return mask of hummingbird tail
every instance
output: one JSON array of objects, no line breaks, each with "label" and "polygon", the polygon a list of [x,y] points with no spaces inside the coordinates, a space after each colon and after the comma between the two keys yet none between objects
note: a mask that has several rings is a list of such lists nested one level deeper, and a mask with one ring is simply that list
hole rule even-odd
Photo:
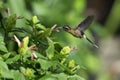
[{"label": "hummingbird tail", "polygon": [[84,35],[83,37],[89,41],[94,47],[99,48],[97,45]]}]

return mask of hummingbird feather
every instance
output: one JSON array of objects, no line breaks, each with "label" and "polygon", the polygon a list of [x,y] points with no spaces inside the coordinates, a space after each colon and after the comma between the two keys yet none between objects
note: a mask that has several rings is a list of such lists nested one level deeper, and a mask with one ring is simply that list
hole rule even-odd
[{"label": "hummingbird feather", "polygon": [[84,38],[88,40],[94,47],[98,48],[98,46],[93,42],[89,39],[88,39],[84,33],[84,29],[85,30],[89,27],[92,22],[94,18],[94,16],[89,16],[83,20],[77,27],[78,28],[73,29],[68,26],[69,25],[63,26],[63,30],[64,30],[69,33],[78,38]]},{"label": "hummingbird feather", "polygon": [[83,31],[85,30],[89,27],[92,22],[94,18],[94,16],[89,16],[83,20],[77,27],[76,29],[80,29],[78,30]]},{"label": "hummingbird feather", "polygon": [[88,40],[94,47],[99,48],[94,42],[92,42],[84,33],[83,38],[84,38]]}]

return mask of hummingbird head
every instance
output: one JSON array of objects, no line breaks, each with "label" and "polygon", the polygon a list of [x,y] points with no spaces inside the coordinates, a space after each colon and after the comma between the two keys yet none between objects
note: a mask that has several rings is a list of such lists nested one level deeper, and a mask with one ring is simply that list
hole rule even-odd
[{"label": "hummingbird head", "polygon": [[63,26],[63,29],[66,31],[72,30],[71,29],[68,25],[64,25],[66,26]]}]

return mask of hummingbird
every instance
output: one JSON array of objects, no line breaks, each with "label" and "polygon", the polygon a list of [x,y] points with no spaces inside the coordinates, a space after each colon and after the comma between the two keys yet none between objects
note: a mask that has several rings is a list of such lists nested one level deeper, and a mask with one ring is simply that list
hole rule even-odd
[{"label": "hummingbird", "polygon": [[91,43],[94,47],[99,48],[96,44],[87,37],[84,32],[90,25],[94,19],[94,16],[90,15],[92,16],[87,16],[80,24],[79,23],[77,27],[73,29],[67,25],[63,26],[63,30],[64,30],[69,33],[78,38],[84,38]]}]

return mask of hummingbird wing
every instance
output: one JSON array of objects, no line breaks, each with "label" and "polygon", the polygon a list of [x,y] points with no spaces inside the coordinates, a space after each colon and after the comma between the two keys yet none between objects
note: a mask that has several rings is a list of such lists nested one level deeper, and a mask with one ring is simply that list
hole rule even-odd
[{"label": "hummingbird wing", "polygon": [[76,29],[81,30],[79,31],[84,31],[85,30],[89,27],[92,22],[94,18],[94,16],[89,16],[83,20],[77,27]]}]

